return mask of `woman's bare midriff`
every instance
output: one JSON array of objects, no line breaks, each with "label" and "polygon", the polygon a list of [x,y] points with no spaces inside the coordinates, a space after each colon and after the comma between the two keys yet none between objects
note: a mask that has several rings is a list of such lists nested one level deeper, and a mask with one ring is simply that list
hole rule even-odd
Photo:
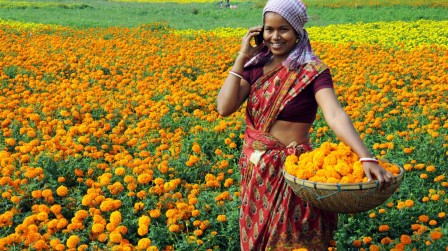
[{"label": "woman's bare midriff", "polygon": [[312,124],[308,123],[304,123],[292,122],[277,120],[271,128],[269,133],[276,138],[286,146],[287,146],[293,142],[295,142],[299,144],[308,142],[310,139],[309,131],[312,125]]}]

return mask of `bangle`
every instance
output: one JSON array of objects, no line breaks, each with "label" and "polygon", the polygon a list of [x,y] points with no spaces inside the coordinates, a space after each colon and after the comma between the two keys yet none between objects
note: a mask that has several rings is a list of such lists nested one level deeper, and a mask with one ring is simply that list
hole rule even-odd
[{"label": "bangle", "polygon": [[248,59],[252,58],[250,57],[246,54],[242,52],[238,52],[238,54],[240,54],[247,58]]},{"label": "bangle", "polygon": [[241,79],[243,79],[242,75],[233,71],[230,71],[229,73],[240,78]]},{"label": "bangle", "polygon": [[362,163],[366,162],[370,162],[378,164],[380,162],[375,158],[361,158],[358,160]]}]

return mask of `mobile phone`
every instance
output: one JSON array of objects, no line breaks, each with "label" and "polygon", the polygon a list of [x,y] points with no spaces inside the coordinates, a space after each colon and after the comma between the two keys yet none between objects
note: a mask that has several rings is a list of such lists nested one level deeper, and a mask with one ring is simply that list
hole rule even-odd
[{"label": "mobile phone", "polygon": [[264,27],[262,27],[261,31],[258,35],[254,37],[256,45],[259,45],[263,43],[263,35]]}]

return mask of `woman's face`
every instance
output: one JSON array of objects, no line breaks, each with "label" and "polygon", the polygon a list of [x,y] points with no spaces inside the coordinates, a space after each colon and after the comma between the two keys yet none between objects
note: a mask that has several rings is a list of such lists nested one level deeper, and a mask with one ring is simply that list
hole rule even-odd
[{"label": "woman's face", "polygon": [[296,45],[297,35],[293,27],[289,24],[287,20],[280,15],[276,13],[270,12],[266,12],[264,18],[264,29],[263,36],[265,43],[268,47],[274,56],[282,57],[286,58]]}]

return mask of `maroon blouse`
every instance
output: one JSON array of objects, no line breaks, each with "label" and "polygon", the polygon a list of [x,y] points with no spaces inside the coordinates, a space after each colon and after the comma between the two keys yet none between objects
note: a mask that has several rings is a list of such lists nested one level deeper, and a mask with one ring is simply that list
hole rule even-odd
[{"label": "maroon blouse", "polygon": [[[334,88],[332,78],[329,69],[327,69],[320,74],[301,92],[292,100],[288,103],[280,113],[277,118],[279,120],[293,122],[312,123],[316,117],[318,104],[315,98],[315,94],[320,90],[326,88]],[[255,83],[263,74],[263,66],[261,65],[259,66],[249,67],[245,69],[243,74],[243,78],[251,84]]]}]

